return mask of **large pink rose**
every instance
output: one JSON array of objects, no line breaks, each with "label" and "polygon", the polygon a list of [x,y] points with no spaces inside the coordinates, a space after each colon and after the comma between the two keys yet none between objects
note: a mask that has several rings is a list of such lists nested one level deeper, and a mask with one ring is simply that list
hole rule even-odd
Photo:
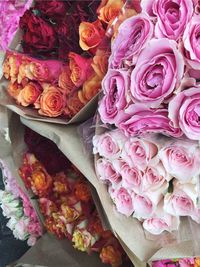
[{"label": "large pink rose", "polygon": [[134,207],[131,195],[130,194],[127,189],[121,187],[115,191],[114,196],[112,194],[112,198],[114,198],[114,200],[116,207],[117,211],[118,211],[123,214],[127,216],[131,216],[131,215],[134,211]]},{"label": "large pink rose", "polygon": [[139,219],[145,219],[151,217],[155,208],[155,207],[152,202],[149,198],[143,195],[132,194],[133,202],[135,211],[133,216]]},{"label": "large pink rose", "polygon": [[182,35],[188,22],[189,22],[193,14],[193,4],[192,0],[147,0],[142,0],[141,2],[142,10],[146,12],[151,16],[156,16],[157,19],[155,27],[155,33],[156,37],[163,38],[161,37],[166,37],[170,39],[178,40]]},{"label": "large pink rose", "polygon": [[154,39],[149,42],[139,56],[135,67],[132,72],[131,77],[131,88],[130,88],[133,100],[137,102],[140,102],[152,108],[157,108],[163,101],[168,102],[170,97],[174,91],[179,85],[184,73],[184,62],[183,58],[181,54],[177,48],[177,42],[170,40],[163,38],[165,39]]},{"label": "large pink rose", "polygon": [[99,107],[99,111],[101,118],[101,120],[105,123],[114,124],[116,121],[119,115],[120,111],[125,109],[127,105],[129,100],[128,96],[129,82],[129,75],[127,71],[123,70],[115,70],[109,69],[106,76],[104,78],[102,82],[102,85],[103,91],[105,95],[101,101]]},{"label": "large pink rose", "polygon": [[187,25],[186,29],[183,36],[183,43],[184,45],[186,58],[189,65],[192,69],[199,70],[200,72],[200,48],[199,44],[200,40],[200,15],[194,15],[191,20]]},{"label": "large pink rose", "polygon": [[153,143],[149,141],[142,139],[135,138],[132,138],[128,139],[124,146],[121,157],[126,162],[132,167],[137,166],[140,170],[144,170],[147,166],[154,158],[157,154],[158,150],[157,146]]},{"label": "large pink rose", "polygon": [[118,127],[123,130],[126,136],[136,136],[141,135],[147,133],[161,133],[170,136],[179,137],[183,134],[182,133],[179,127],[175,128],[172,124],[171,126],[171,122],[168,117],[168,111],[165,109],[151,109],[142,104],[133,104],[129,106],[129,108],[125,111],[127,112],[120,113],[120,119],[121,119],[117,124]]},{"label": "large pink rose", "polygon": [[186,182],[190,182],[191,179],[195,176],[199,175],[200,173],[200,153],[197,142],[176,141],[176,142],[172,144],[165,147],[159,151],[159,155],[162,162],[164,166],[168,173],[169,173],[183,183]]},{"label": "large pink rose", "polygon": [[101,135],[95,135],[93,138],[93,153],[95,154],[99,153],[100,156],[110,159],[118,158],[121,153],[122,148],[126,140],[126,138],[123,133],[119,130],[118,129],[110,132],[107,132]]},{"label": "large pink rose", "polygon": [[166,213],[166,212],[163,211],[163,202],[161,202],[161,203],[156,210],[152,217],[145,220],[144,219],[143,225],[144,229],[151,233],[155,235],[159,235],[160,234],[164,231],[168,231],[170,232],[176,230],[178,230],[179,222],[180,224],[179,218]]},{"label": "large pink rose", "polygon": [[108,160],[101,158],[97,160],[96,165],[96,169],[100,179],[103,181],[110,182],[112,185],[113,186],[117,185],[121,180],[121,178],[120,174],[116,172],[111,162]]},{"label": "large pink rose", "polygon": [[200,87],[197,88],[193,87],[191,88],[186,90],[179,93],[169,104],[169,118],[172,120],[174,127],[180,127],[183,132],[189,139],[196,140],[200,140],[200,91]]},{"label": "large pink rose", "polygon": [[142,185],[143,193],[150,198],[151,201],[156,205],[158,204],[160,200],[165,196],[163,195],[167,192],[168,186],[168,181],[172,178],[167,172],[164,168],[161,162],[160,161],[157,165],[153,166],[148,166],[146,170],[144,171],[144,175],[142,181]]},{"label": "large pink rose", "polygon": [[139,15],[131,17],[125,20],[119,27],[117,36],[114,41],[112,45],[112,53],[109,62],[110,68],[119,68],[135,64],[138,55],[147,42],[152,38],[154,29],[153,23],[149,19],[146,15],[140,13]]}]

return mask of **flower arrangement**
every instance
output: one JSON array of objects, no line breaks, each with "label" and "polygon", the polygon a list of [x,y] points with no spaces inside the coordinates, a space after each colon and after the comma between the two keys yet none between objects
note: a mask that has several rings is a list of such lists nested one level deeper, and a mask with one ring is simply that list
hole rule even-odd
[{"label": "flower arrangement", "polygon": [[189,258],[173,259],[169,259],[156,261],[152,262],[152,267],[168,267],[166,266],[175,267],[199,267],[200,265],[200,259],[196,257],[197,258]]},{"label": "flower arrangement", "polygon": [[15,238],[21,240],[27,240],[28,246],[33,246],[36,242],[38,238],[42,235],[42,228],[36,212],[33,207],[28,197],[18,185],[15,178],[12,175],[5,163],[1,159],[0,164],[1,168],[5,185],[5,190],[0,190],[0,203],[3,213],[3,215],[9,219],[6,226],[11,229]]}]

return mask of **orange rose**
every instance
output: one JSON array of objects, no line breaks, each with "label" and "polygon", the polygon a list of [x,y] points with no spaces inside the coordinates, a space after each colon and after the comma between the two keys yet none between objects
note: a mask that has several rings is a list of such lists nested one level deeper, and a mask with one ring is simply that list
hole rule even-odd
[{"label": "orange rose", "polygon": [[97,75],[94,75],[83,84],[83,88],[78,93],[79,98],[82,103],[85,104],[90,100],[100,91],[101,87],[101,81]]},{"label": "orange rose", "polygon": [[104,50],[102,50],[98,49],[95,56],[93,58],[92,66],[95,72],[99,77],[100,79],[104,79],[103,78],[107,72],[108,66],[108,59],[110,55],[110,53]]},{"label": "orange rose", "polygon": [[59,194],[68,194],[70,190],[69,184],[67,180],[66,175],[62,172],[57,174],[53,177],[54,181],[53,185],[54,185],[53,191]]},{"label": "orange rose", "polygon": [[61,210],[63,215],[66,220],[66,223],[70,223],[75,221],[80,217],[81,213],[79,211],[72,207],[70,207],[65,203],[64,202],[61,206]]},{"label": "orange rose", "polygon": [[49,85],[45,84],[43,88],[44,88],[44,90],[40,97],[40,99],[39,103],[35,103],[35,107],[37,108],[41,108],[39,110],[39,114],[46,116],[52,117],[56,117],[60,116],[63,112],[66,105],[66,98],[64,94],[62,93],[58,87],[56,87]]},{"label": "orange rose", "polygon": [[17,83],[18,82],[12,83],[10,82],[7,88],[7,91],[9,95],[15,99],[17,99],[19,94],[22,89],[22,86]]},{"label": "orange rose", "polygon": [[72,81],[70,77],[71,76],[71,72],[69,66],[67,66],[63,68],[62,72],[59,76],[58,85],[61,89],[64,94],[69,95],[72,91],[76,89],[76,87]]},{"label": "orange rose", "polygon": [[119,14],[124,4],[125,3],[121,0],[108,0],[106,1],[102,1],[102,3],[98,9],[99,16],[98,18],[106,23],[112,23],[112,22]]},{"label": "orange rose", "polygon": [[78,87],[82,86],[83,83],[92,75],[93,71],[91,64],[92,63],[92,59],[88,59],[81,56],[75,53],[71,52],[69,54],[69,65],[71,73],[71,75],[70,77],[75,86]]},{"label": "orange rose", "polygon": [[66,108],[65,106],[64,113],[65,115],[70,118],[77,114],[83,107],[84,105],[80,100],[78,96],[78,92],[75,92],[67,101]]},{"label": "orange rose", "polygon": [[105,30],[104,30],[102,25],[100,21],[98,20],[95,21],[91,23],[87,22],[82,22],[79,27],[79,43],[81,48],[86,51],[97,47],[101,42],[105,34]]},{"label": "orange rose", "polygon": [[119,267],[122,263],[121,253],[115,248],[111,245],[107,245],[109,246],[103,247],[102,251],[101,249],[100,257],[103,263],[108,264],[109,264],[113,267]]},{"label": "orange rose", "polygon": [[4,60],[3,69],[4,75],[6,79],[10,79],[13,84],[17,79],[18,74],[19,70],[20,63],[21,63],[19,59],[14,55],[8,55],[5,61]]},{"label": "orange rose", "polygon": [[38,83],[34,82],[30,82],[21,90],[20,91],[17,97],[17,102],[23,106],[25,106],[25,107],[35,103],[38,98],[42,92],[42,88],[41,87]]},{"label": "orange rose", "polygon": [[75,195],[80,201],[87,202],[91,199],[91,194],[90,189],[87,183],[83,180],[79,180],[75,185]]},{"label": "orange rose", "polygon": [[194,267],[200,267],[200,258],[195,258],[195,263]]}]

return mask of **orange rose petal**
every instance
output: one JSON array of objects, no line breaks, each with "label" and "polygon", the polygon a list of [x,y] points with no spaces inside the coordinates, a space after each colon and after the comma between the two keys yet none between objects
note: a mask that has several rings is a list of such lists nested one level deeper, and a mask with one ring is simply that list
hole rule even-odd
[{"label": "orange rose petal", "polygon": [[81,103],[83,103],[85,105],[88,101],[85,97],[83,92],[84,91],[80,90],[78,92],[78,97]]},{"label": "orange rose petal", "polygon": [[99,14],[98,18],[106,23],[111,23],[119,14],[124,4],[125,3],[121,0],[108,0],[106,4],[100,8],[99,13]]}]

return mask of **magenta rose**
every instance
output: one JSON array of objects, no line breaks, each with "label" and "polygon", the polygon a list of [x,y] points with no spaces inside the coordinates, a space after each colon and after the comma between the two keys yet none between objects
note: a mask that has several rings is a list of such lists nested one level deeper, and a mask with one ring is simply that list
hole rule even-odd
[{"label": "magenta rose", "polygon": [[153,261],[152,263],[152,267],[177,267],[177,266],[176,262],[174,262],[170,259],[166,259],[164,260]]},{"label": "magenta rose", "polygon": [[119,113],[120,111],[125,109],[127,105],[129,100],[128,97],[129,79],[129,75],[127,71],[121,70],[115,70],[109,69],[107,73],[102,82],[102,85],[103,91],[105,95],[101,101],[98,109],[101,117],[101,120],[105,123],[114,124],[118,118],[119,117]]},{"label": "magenta rose", "polygon": [[118,184],[121,180],[121,178],[120,174],[116,172],[111,162],[108,160],[101,158],[97,160],[96,165],[96,169],[99,176],[99,179],[106,182],[110,182],[113,186]]},{"label": "magenta rose", "polygon": [[161,133],[170,136],[179,137],[183,134],[182,133],[180,129],[177,125],[176,129],[172,124],[171,126],[171,122],[168,117],[168,113],[167,109],[151,109],[142,104],[132,104],[127,108],[126,112],[121,112],[120,115],[120,120],[117,124],[118,127],[123,130],[126,136],[136,136],[148,133]]},{"label": "magenta rose", "polygon": [[122,187],[120,187],[120,188],[116,190],[114,196],[114,200],[116,207],[117,211],[127,216],[127,217],[132,215],[131,214],[134,212],[134,207],[131,195],[128,191],[128,190]]},{"label": "magenta rose", "polygon": [[167,172],[179,180],[181,183],[190,182],[193,177],[199,175],[200,173],[200,153],[197,142],[192,142],[176,141],[176,142],[163,148],[159,151],[160,160],[161,160]]},{"label": "magenta rose", "polygon": [[187,24],[190,20],[193,14],[193,4],[192,0],[151,0],[145,1],[147,0],[142,0],[141,2],[142,10],[147,13],[151,16],[155,16],[157,20],[156,19],[155,32],[155,36],[159,38],[166,37],[170,39],[177,40],[182,36],[184,31]]},{"label": "magenta rose", "polygon": [[195,262],[194,258],[182,258],[184,259],[180,259],[179,262],[179,266],[182,267],[188,267],[195,266]]},{"label": "magenta rose", "polygon": [[139,56],[135,67],[132,72],[131,77],[131,88],[130,88],[133,100],[137,102],[140,102],[152,108],[157,108],[163,102],[168,102],[170,97],[174,91],[179,85],[184,73],[184,61],[182,56],[180,52],[178,51],[176,42],[171,40],[165,39],[152,39],[146,46]]},{"label": "magenta rose", "polygon": [[109,132],[107,132],[101,135],[95,135],[93,138],[93,153],[95,154],[99,153],[100,156],[110,159],[118,158],[121,153],[122,148],[126,140],[126,138],[123,133],[119,130],[117,128],[117,130]]},{"label": "magenta rose", "polygon": [[[183,36],[183,42],[185,50],[185,53],[186,59],[189,65],[192,69],[200,71],[200,48],[199,44],[200,40],[200,15],[194,15],[191,20],[187,25],[186,29]],[[198,75],[199,77],[199,72]]]},{"label": "magenta rose", "polygon": [[125,20],[120,26],[118,30],[118,33],[112,45],[112,52],[111,56],[109,60],[109,64],[110,68],[114,68],[114,69],[135,64],[137,57],[141,50],[152,37],[153,35],[154,28],[153,24],[147,16],[143,14],[139,14],[139,15],[131,17]]},{"label": "magenta rose", "polygon": [[122,159],[126,162],[132,167],[138,166],[136,167],[140,169],[140,170],[144,170],[150,162],[154,159],[157,154],[158,150],[157,146],[153,143],[143,139],[134,138],[130,138],[125,144],[121,155]]},{"label": "magenta rose", "polygon": [[135,217],[139,219],[144,219],[149,218],[152,214],[155,208],[155,207],[152,202],[147,196],[135,194],[132,194],[132,195],[134,206],[135,211],[133,217]]},{"label": "magenta rose", "polygon": [[200,138],[200,88],[197,88],[193,87],[189,89],[188,89],[177,94],[169,104],[169,118],[172,120],[174,127],[180,127],[184,134],[190,139],[195,140],[199,140]]}]

